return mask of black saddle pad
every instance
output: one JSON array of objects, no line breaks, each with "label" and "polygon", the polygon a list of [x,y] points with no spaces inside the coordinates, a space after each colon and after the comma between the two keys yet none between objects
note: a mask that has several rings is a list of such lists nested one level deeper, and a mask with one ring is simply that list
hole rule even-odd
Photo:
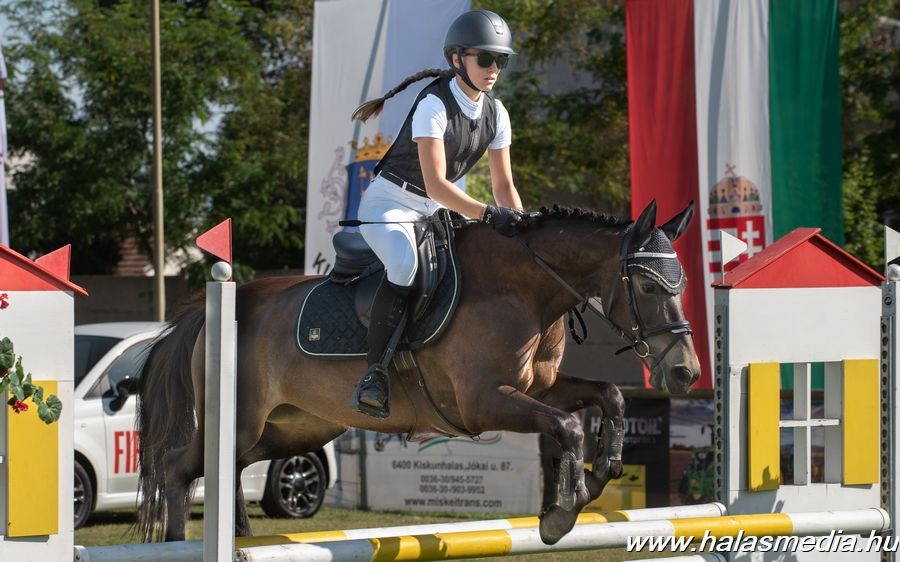
[{"label": "black saddle pad", "polygon": [[[326,279],[312,289],[303,302],[298,316],[296,341],[301,352],[308,356],[324,359],[345,359],[365,357],[367,350],[366,340],[367,329],[357,318],[355,303],[355,292],[358,285],[346,286]],[[447,327],[458,303],[461,286],[461,275],[456,265],[450,266],[441,280],[430,303],[421,316],[407,328],[399,349],[417,349],[436,341]]]}]

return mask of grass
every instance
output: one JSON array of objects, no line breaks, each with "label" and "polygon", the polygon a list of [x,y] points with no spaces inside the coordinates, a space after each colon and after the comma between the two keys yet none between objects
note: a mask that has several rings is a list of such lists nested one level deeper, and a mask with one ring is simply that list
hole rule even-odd
[{"label": "grass", "polygon": [[[464,513],[437,513],[369,511],[324,507],[313,517],[308,519],[269,519],[256,504],[252,504],[249,509],[251,524],[255,535],[269,535],[328,530],[434,523],[522,516],[522,514],[492,515]],[[75,545],[96,546],[133,543],[138,541],[131,533],[136,520],[134,512],[127,509],[93,514],[86,526],[75,532]],[[557,553],[546,553],[504,557],[510,562],[609,562],[660,557],[664,554],[627,553],[624,549],[607,549],[599,551],[592,551]],[[187,540],[202,540],[203,527],[202,508],[194,507],[187,528]],[[492,557],[479,560],[492,560]]]}]

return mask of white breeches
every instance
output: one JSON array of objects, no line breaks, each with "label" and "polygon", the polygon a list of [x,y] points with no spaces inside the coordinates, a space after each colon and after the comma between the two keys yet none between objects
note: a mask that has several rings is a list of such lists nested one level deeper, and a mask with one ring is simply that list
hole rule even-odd
[{"label": "white breeches", "polygon": [[387,278],[392,284],[408,287],[413,284],[417,268],[417,255],[414,222],[430,216],[442,206],[436,201],[405,191],[377,175],[369,185],[362,197],[358,212],[359,221],[384,224],[364,224],[360,226],[360,233],[385,266]]}]

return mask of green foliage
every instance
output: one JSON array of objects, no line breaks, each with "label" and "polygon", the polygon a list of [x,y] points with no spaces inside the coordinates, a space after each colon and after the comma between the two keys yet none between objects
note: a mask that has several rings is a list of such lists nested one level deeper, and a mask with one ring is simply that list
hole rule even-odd
[{"label": "green foliage", "polygon": [[[13,0],[0,8],[10,23],[4,46],[9,72],[7,103],[11,154],[26,162],[10,174],[15,187],[10,193],[11,236],[20,252],[39,254],[69,242],[73,243],[73,273],[109,273],[117,263],[120,241],[133,235],[148,254],[153,243],[152,94],[151,21],[149,3],[136,0],[96,2],[89,0]],[[236,259],[253,266],[302,264],[302,218],[304,214],[312,1],[161,2],[162,113],[166,243],[169,252],[192,244],[195,237],[227,216],[235,218]]]},{"label": "green foliage", "polygon": [[227,215],[234,219],[234,254],[237,261],[259,269],[302,268],[305,227],[312,47],[312,2],[273,1],[256,3],[254,9],[243,9],[240,23],[243,38],[258,55],[261,61],[252,79],[245,82],[241,102],[223,115],[218,134],[209,151],[197,160],[192,179],[199,185],[205,186],[210,207],[217,216],[206,225],[210,227]]},{"label": "green foliage", "polygon": [[[845,224],[845,230],[848,234],[845,244],[845,249],[859,259],[874,266],[883,265],[883,228],[876,209],[876,199],[870,196],[879,189],[872,166],[872,162],[865,149],[860,155],[849,162],[844,172],[843,189]],[[848,233],[853,233],[852,238]]]},{"label": "green foliage", "polygon": [[[505,17],[514,31],[515,47],[520,54],[498,83],[497,96],[509,107],[514,135],[511,151],[516,182],[527,208],[561,200],[627,215],[629,196],[629,182],[626,74],[624,35],[624,7],[586,0],[530,1],[486,0],[475,6],[493,10]],[[488,180],[482,179],[476,188]]]},{"label": "green foliage", "polygon": [[21,358],[15,355],[13,343],[9,338],[5,337],[0,340],[0,393],[9,392],[8,405],[17,413],[28,409],[24,402],[29,399],[37,406],[39,418],[47,424],[53,423],[59,419],[62,409],[62,404],[56,395],[49,395],[45,401],[43,388],[33,383],[31,374],[25,372],[21,362]]},{"label": "green foliage", "polygon": [[900,31],[889,19],[900,20],[900,0],[874,0],[842,3],[840,29],[840,65],[842,97],[845,229],[846,249],[875,268],[883,265],[883,235],[879,225],[884,223],[900,229],[900,216],[896,213],[900,205],[900,68],[900,47],[897,43]]}]

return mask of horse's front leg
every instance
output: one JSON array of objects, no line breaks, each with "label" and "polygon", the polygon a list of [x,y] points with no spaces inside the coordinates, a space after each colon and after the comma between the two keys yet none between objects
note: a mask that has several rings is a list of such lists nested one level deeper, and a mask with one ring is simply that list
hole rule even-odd
[{"label": "horse's front leg", "polygon": [[554,544],[574,526],[578,513],[590,501],[584,478],[583,431],[580,421],[576,416],[536,400],[509,386],[500,386],[497,393],[482,393],[477,399],[461,401],[461,412],[464,420],[476,420],[477,426],[521,433],[540,433],[554,440],[559,446],[562,452],[560,464],[559,505],[541,515],[540,536],[544,544]]},{"label": "horse's front leg", "polygon": [[622,454],[624,439],[624,398],[616,386],[607,382],[578,379],[559,373],[555,384],[540,395],[538,399],[551,407],[570,412],[597,405],[602,411],[603,416],[597,437],[598,441],[597,452],[592,462],[592,469],[584,474],[591,501],[599,496],[611,479],[620,477],[623,471]]}]

